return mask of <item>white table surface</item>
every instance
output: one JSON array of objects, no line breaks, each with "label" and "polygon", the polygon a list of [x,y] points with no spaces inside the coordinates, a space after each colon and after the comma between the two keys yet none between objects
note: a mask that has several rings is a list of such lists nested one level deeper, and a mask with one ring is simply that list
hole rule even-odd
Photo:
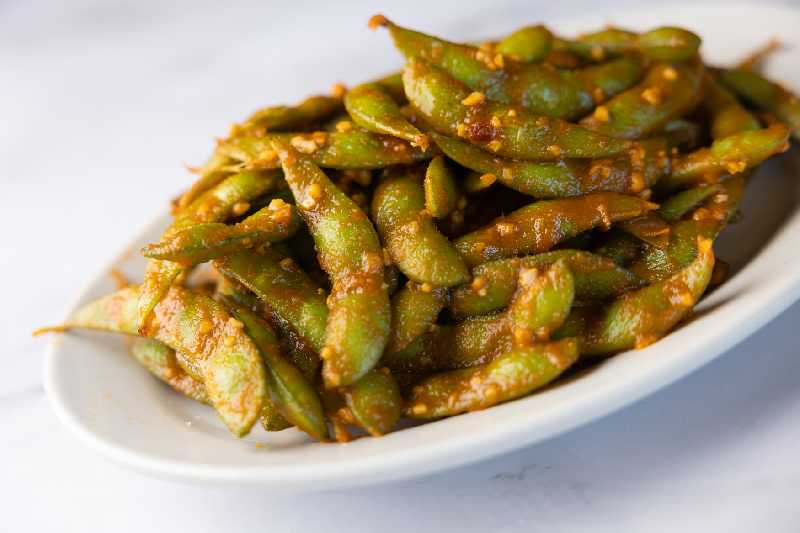
[{"label": "white table surface", "polygon": [[[248,488],[191,486],[148,478],[108,463],[75,439],[55,419],[42,390],[40,371],[45,341],[28,336],[35,326],[58,322],[77,291],[118,252],[121,246],[189,182],[180,162],[200,163],[211,147],[211,136],[224,133],[228,123],[263,103],[295,100],[297,95],[326,90],[332,80],[358,81],[365,72],[380,73],[389,60],[399,62],[386,37],[368,33],[363,23],[377,9],[366,2],[317,4],[295,1],[289,7],[263,2],[242,2],[224,9],[202,2],[41,2],[5,0],[0,3],[0,218],[2,225],[0,333],[5,340],[0,351],[0,522],[2,531],[274,531],[468,531],[761,531],[800,531],[800,462],[797,451],[800,440],[800,360],[797,341],[799,303],[727,355],[676,384],[620,412],[555,439],[485,463],[416,481],[349,491],[288,495]],[[520,12],[522,2],[497,1],[474,5],[454,0],[444,3],[395,2],[380,9],[410,25],[451,34],[457,28],[476,36],[527,22],[565,15],[577,2],[528,3],[528,20],[510,19],[507,14]],[[340,58],[336,50],[369,49]],[[601,22],[605,10],[595,7]]]}]

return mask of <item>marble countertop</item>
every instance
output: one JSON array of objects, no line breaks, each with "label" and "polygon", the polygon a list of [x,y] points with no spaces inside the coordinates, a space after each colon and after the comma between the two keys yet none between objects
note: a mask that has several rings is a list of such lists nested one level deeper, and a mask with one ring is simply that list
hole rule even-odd
[{"label": "marble countertop", "polygon": [[[367,2],[291,3],[239,2],[223,9],[210,2],[101,1],[77,2],[0,1],[0,151],[0,220],[4,229],[0,268],[5,287],[0,330],[6,340],[0,352],[0,454],[6,461],[0,472],[0,497],[3,525],[9,531],[195,531],[243,530],[300,531],[406,531],[410,524],[434,531],[530,531],[537,528],[561,531],[797,531],[800,527],[798,442],[800,438],[800,360],[796,338],[800,303],[725,356],[678,383],[622,411],[567,434],[501,458],[429,478],[378,487],[296,496],[248,488],[193,486],[151,479],[109,463],[80,443],[57,422],[40,385],[44,341],[28,336],[35,326],[57,322],[82,286],[114,257],[126,240],[155,216],[189,179],[180,163],[200,163],[211,148],[211,133],[223,134],[229,122],[265,102],[292,101],[297,95],[327,90],[332,80],[357,81],[365,71],[380,73],[392,51],[387,41],[364,33],[365,19],[377,9]],[[413,1],[389,2],[380,8],[414,26],[449,29],[473,21],[468,31],[480,35],[478,28],[499,28],[524,3],[505,0],[467,6],[452,0],[423,12]],[[535,18],[544,20],[579,3],[567,0],[559,3],[527,2]],[[339,58],[335,50],[365,49],[355,45],[369,37],[369,50]]]}]

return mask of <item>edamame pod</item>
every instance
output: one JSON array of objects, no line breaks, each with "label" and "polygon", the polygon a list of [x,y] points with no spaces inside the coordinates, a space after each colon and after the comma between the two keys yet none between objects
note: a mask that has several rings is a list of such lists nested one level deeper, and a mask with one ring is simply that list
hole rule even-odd
[{"label": "edamame pod", "polygon": [[419,161],[430,159],[431,153],[411,146],[407,141],[391,136],[378,134],[354,127],[348,131],[301,133],[279,133],[269,134],[261,137],[249,136],[236,137],[222,142],[218,148],[221,152],[251,168],[278,168],[280,164],[271,147],[271,142],[289,143],[295,149],[307,155],[320,167],[340,169],[372,169],[401,164],[409,164]]},{"label": "edamame pod", "polygon": [[751,102],[761,109],[773,113],[780,120],[788,125],[792,130],[792,134],[795,139],[800,140],[800,99],[794,94],[781,85],[771,81],[756,72],[745,70],[719,70],[715,72],[720,82],[745,99]]},{"label": "edamame pod", "polygon": [[231,137],[242,135],[262,135],[267,132],[294,130],[305,128],[314,124],[320,122],[342,110],[342,99],[334,96],[317,95],[312,96],[293,106],[287,106],[283,105],[264,108],[255,112],[240,125],[235,126]]},{"label": "edamame pod", "polygon": [[354,384],[343,389],[343,395],[356,423],[372,436],[380,436],[390,432],[396,425],[402,413],[403,404],[398,385],[388,368],[372,369]]},{"label": "edamame pod", "polygon": [[320,352],[323,363],[323,376],[326,386],[333,387],[353,384],[375,366],[385,347],[389,335],[390,307],[384,276],[383,254],[379,239],[367,217],[356,204],[331,182],[323,172],[307,157],[299,153],[287,142],[273,139],[273,149],[278,153],[286,179],[291,189],[298,207],[315,241],[320,264],[330,277],[333,284],[328,303],[329,311],[325,334],[325,345]]},{"label": "edamame pod", "polygon": [[631,272],[617,265],[610,259],[584,251],[566,249],[517,258],[502,259],[481,264],[472,269],[472,281],[456,288],[452,291],[449,308],[455,317],[464,317],[482,315],[507,307],[516,289],[517,272],[521,268],[546,268],[557,261],[564,261],[574,278],[575,299],[582,301],[606,300],[642,286],[643,282]]},{"label": "edamame pod", "polygon": [[638,34],[618,28],[608,28],[595,32],[582,35],[576,40],[566,44],[567,48],[583,57],[596,61],[606,59],[611,56],[639,52],[650,59],[658,61],[686,61],[696,56],[701,42],[700,38],[695,34],[685,29],[676,27],[660,27],[644,33]]},{"label": "edamame pod", "polygon": [[228,302],[233,316],[243,323],[246,332],[258,348],[264,360],[266,368],[267,387],[271,403],[285,419],[317,440],[328,440],[328,431],[321,403],[315,390],[305,379],[299,369],[281,356],[278,345],[278,340],[270,326],[254,313],[232,302]]},{"label": "edamame pod", "polygon": [[460,197],[457,185],[450,169],[442,156],[435,156],[428,165],[424,180],[425,209],[435,218],[444,218],[453,212],[456,208]]},{"label": "edamame pod", "polygon": [[558,243],[597,226],[609,228],[612,223],[641,216],[658,206],[637,197],[612,193],[595,193],[582,196],[555,200],[545,200],[536,202],[495,220],[482,228],[456,239],[454,245],[468,264],[473,266],[495,259],[547,251]]},{"label": "edamame pod", "polygon": [[713,185],[703,185],[674,194],[661,203],[657,211],[658,215],[664,220],[668,222],[676,222],[681,219],[688,213],[698,206],[710,196],[721,190],[719,185],[715,184]]},{"label": "edamame pod", "polygon": [[707,73],[705,83],[706,87],[703,102],[703,107],[711,116],[711,139],[718,140],[742,132],[760,129],[761,125],[758,119],[740,103],[738,99],[726,88],[720,84],[712,74]]},{"label": "edamame pod", "polygon": [[[223,222],[236,211],[238,205],[248,203],[259,196],[276,188],[280,175],[280,171],[245,171],[227,178],[205,193],[179,213],[175,220],[164,233],[162,238],[168,238],[178,232],[198,223]],[[174,281],[184,270],[180,264],[156,259],[148,261],[139,301],[139,332],[148,337],[148,322],[153,309],[170,288]]]},{"label": "edamame pod", "polygon": [[426,136],[408,121],[401,112],[399,106],[380,83],[367,83],[355,87],[347,92],[344,100],[347,111],[355,123],[369,131],[376,133],[389,135],[403,139],[426,150],[429,142]]},{"label": "edamame pod", "polygon": [[513,59],[524,62],[538,62],[544,60],[550,52],[552,48],[553,35],[547,28],[542,25],[526,26],[515,31],[503,38],[495,47],[496,52],[506,55]]},{"label": "edamame pod", "polygon": [[390,334],[386,349],[386,353],[394,353],[405,349],[416,339],[431,329],[436,322],[438,316],[447,302],[447,294],[445,289],[435,289],[429,290],[410,280],[405,286],[391,298],[391,323]]},{"label": "edamame pod", "polygon": [[664,142],[657,139],[643,141],[637,146],[613,158],[586,160],[563,160],[551,163],[520,160],[499,157],[466,142],[432,132],[431,138],[447,156],[463,166],[484,175],[490,175],[507,187],[538,198],[552,198],[574,196],[595,192],[612,192],[637,193],[652,185],[669,171],[669,160]]},{"label": "edamame pod", "polygon": [[486,408],[496,404],[524,396],[551,382],[578,360],[578,344],[573,338],[558,341],[514,348],[486,365],[438,374],[428,378],[413,388],[406,415],[415,418],[433,418],[452,415]]},{"label": "edamame pod", "polygon": [[372,213],[375,225],[394,264],[409,278],[420,283],[427,283],[435,287],[448,287],[460,284],[467,280],[469,276],[467,268],[456,250],[447,238],[439,232],[430,215],[425,209],[423,185],[418,178],[412,175],[402,175],[389,178],[383,181],[374,192],[372,207]]},{"label": "edamame pod", "polygon": [[188,267],[219,257],[255,247],[264,243],[284,240],[292,236],[300,226],[300,220],[294,207],[280,199],[276,199],[266,206],[236,225],[227,225],[223,223],[202,223],[191,226],[155,243],[145,246],[141,251],[144,257],[172,261]]},{"label": "edamame pod", "polygon": [[581,125],[593,131],[612,137],[622,139],[634,139],[656,132],[672,120],[684,114],[696,105],[702,94],[704,66],[699,60],[686,63],[676,64],[658,63],[653,66],[640,84],[617,95],[595,110],[593,114],[586,117],[580,121]]},{"label": "edamame pod", "polygon": [[[161,301],[154,308],[148,336],[190,357],[200,369],[208,399],[230,431],[240,437],[248,433],[260,415],[266,392],[266,379],[264,366],[258,350],[249,337],[243,332],[241,323],[234,319],[214,300],[181,287],[172,287]],[[130,286],[83,306],[64,324],[63,329],[86,328],[137,335],[140,286]]]},{"label": "edamame pod", "polygon": [[[474,91],[479,91],[490,100],[504,104],[514,104],[546,117],[570,119],[575,118],[589,111],[599,102],[631,86],[638,81],[642,71],[642,63],[638,58],[631,56],[576,71],[560,71],[547,64],[521,63],[505,56],[488,46],[476,47],[453,43],[398,26],[383,18],[380,23],[388,27],[397,47],[409,62],[420,59],[445,72],[448,76]],[[406,84],[406,95],[411,99]]]},{"label": "edamame pod", "polygon": [[188,397],[202,403],[210,403],[202,382],[195,379],[185,372],[178,363],[174,350],[157,340],[143,337],[135,337],[131,340],[130,351],[133,357],[153,375],[170,386],[175,390]]},{"label": "edamame pod", "polygon": [[581,355],[602,356],[633,348],[643,348],[659,339],[687,316],[704,292],[710,280],[714,265],[711,239],[700,238],[696,244],[697,256],[687,267],[668,278],[622,296],[600,312],[596,309],[586,308],[577,308],[557,335],[561,337],[579,337]]},{"label": "edamame pod", "polygon": [[506,157],[535,160],[557,160],[563,158],[599,158],[618,154],[631,147],[628,141],[613,138],[561,120],[535,114],[523,108],[489,100],[480,92],[471,93],[466,87],[440,69],[420,59],[412,58],[404,68],[403,77],[406,93],[411,104],[427,124],[438,132],[454,137],[460,137],[487,150]]}]

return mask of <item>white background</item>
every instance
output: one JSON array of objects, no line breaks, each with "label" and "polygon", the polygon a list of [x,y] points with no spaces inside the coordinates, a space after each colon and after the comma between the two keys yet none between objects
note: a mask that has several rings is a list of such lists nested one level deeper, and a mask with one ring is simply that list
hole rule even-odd
[{"label": "white background", "polygon": [[[378,9],[404,23],[446,35],[472,37],[491,35],[525,23],[595,12],[598,25],[639,3],[519,2],[395,2],[376,8],[366,2],[216,3],[194,2],[42,2],[0,0],[0,268],[4,300],[0,313],[0,458],[0,531],[255,531],[450,531],[800,531],[800,463],[796,449],[800,438],[800,360],[796,338],[800,305],[796,305],[729,354],[682,381],[621,412],[567,434],[500,459],[417,481],[348,491],[292,495],[247,488],[190,486],[150,479],[110,464],[73,439],[55,420],[42,391],[40,373],[44,341],[28,337],[34,326],[58,322],[77,293],[190,179],[180,163],[200,163],[229,123],[264,103],[296,100],[301,95],[327,90],[332,81],[356,82],[400,64],[385,35],[366,31],[365,20]],[[719,2],[721,16],[732,12]]]}]

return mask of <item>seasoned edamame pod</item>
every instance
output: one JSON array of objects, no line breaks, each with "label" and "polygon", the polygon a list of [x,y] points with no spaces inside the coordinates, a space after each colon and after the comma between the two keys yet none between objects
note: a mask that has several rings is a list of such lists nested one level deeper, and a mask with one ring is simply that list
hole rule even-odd
[{"label": "seasoned edamame pod", "polygon": [[705,70],[701,61],[676,64],[658,63],[652,66],[646,77],[640,84],[617,95],[598,108],[590,115],[581,120],[580,124],[589,129],[611,137],[623,139],[634,139],[656,132],[672,120],[691,110],[698,102],[701,97]]},{"label": "seasoned edamame pod", "polygon": [[737,133],[715,141],[710,147],[697,150],[691,153],[673,158],[671,174],[659,182],[658,187],[665,190],[690,187],[717,182],[723,175],[742,173],[756,166],[773,155],[786,151],[789,147],[790,129],[783,124],[777,123],[765,128]]},{"label": "seasoned edamame pod", "polygon": [[431,329],[436,322],[438,316],[447,302],[447,293],[445,289],[429,289],[413,281],[408,281],[405,286],[391,298],[391,323],[390,334],[386,349],[386,353],[394,353],[405,349],[416,339]]},{"label": "seasoned edamame pod", "polygon": [[745,99],[751,102],[761,109],[773,113],[780,120],[786,123],[792,130],[792,134],[795,139],[800,140],[800,98],[781,85],[769,80],[756,72],[745,70],[723,70],[715,71],[720,82]]},{"label": "seasoned edamame pod", "polygon": [[435,287],[448,287],[460,284],[467,280],[469,276],[468,269],[456,250],[447,238],[439,232],[430,215],[425,209],[423,185],[417,176],[411,174],[391,177],[381,182],[374,193],[371,211],[375,225],[394,264],[409,278],[420,283],[427,283]]},{"label": "seasoned edamame pod", "polygon": [[271,403],[285,419],[317,440],[327,440],[328,431],[320,400],[315,390],[305,379],[299,369],[281,356],[277,337],[268,324],[251,311],[232,302],[227,303],[234,317],[243,323],[246,331],[260,351],[266,367],[266,381]]},{"label": "seasoned edamame pod", "polygon": [[658,206],[637,197],[612,193],[595,193],[582,196],[555,200],[547,200],[536,202],[495,220],[486,226],[459,238],[454,243],[456,248],[469,265],[473,266],[495,259],[547,251],[556,244],[594,227],[609,228],[612,223],[641,216]]},{"label": "seasoned edamame pod", "polygon": [[445,370],[467,367],[485,363],[494,357],[509,350],[513,343],[526,344],[538,339],[546,340],[552,331],[557,330],[566,318],[574,298],[574,278],[563,262],[556,262],[543,272],[533,269],[520,268],[517,272],[516,289],[508,307],[504,312],[468,318],[456,324],[439,326],[430,333],[412,342],[405,350],[385,355],[384,362],[392,368],[404,371],[427,372],[431,370]]},{"label": "seasoned edamame pod", "polygon": [[344,101],[347,111],[355,123],[369,131],[389,135],[403,139],[414,145],[425,149],[429,142],[426,136],[408,121],[402,113],[399,106],[386,89],[380,83],[374,82],[357,86],[346,93]]},{"label": "seasoned edamame pod", "polygon": [[357,425],[373,436],[380,436],[390,432],[396,425],[402,413],[403,403],[398,384],[388,368],[372,369],[354,384],[343,388],[343,394],[347,405]]},{"label": "seasoned edamame pod", "polygon": [[[157,340],[191,358],[201,371],[208,399],[230,431],[240,437],[248,433],[260,415],[266,392],[266,379],[264,365],[258,350],[251,340],[243,331],[241,322],[233,319],[220,304],[205,296],[180,287],[172,287],[161,301],[154,308],[148,336]],[[86,328],[137,335],[140,286],[131,286],[84,305],[63,325],[63,329]]]},{"label": "seasoned edamame pod", "polygon": [[328,179],[326,175],[307,157],[298,152],[287,142],[273,139],[273,149],[278,153],[286,179],[292,191],[301,214],[314,238],[321,266],[329,275],[333,284],[328,303],[329,311],[325,334],[325,345],[320,352],[323,363],[323,377],[328,388],[353,384],[375,366],[385,347],[389,335],[390,309],[387,287],[384,281],[383,254],[378,236],[363,211]]},{"label": "seasoned edamame pod", "polygon": [[299,268],[296,262],[276,247],[272,246],[259,251],[244,251],[217,259],[213,264],[224,274],[234,279],[252,291],[263,303],[273,325],[278,326],[282,333],[296,337],[299,342],[309,346],[318,354],[324,346],[325,329],[328,315],[324,292]]},{"label": "seasoned edamame pod", "polygon": [[171,261],[187,266],[192,266],[225,255],[252,248],[264,243],[284,240],[292,236],[300,226],[300,220],[294,207],[279,199],[274,199],[270,204],[235,225],[227,225],[223,223],[202,223],[191,226],[155,243],[145,246],[141,251],[145,257]]},{"label": "seasoned edamame pod", "polygon": [[[448,42],[425,34],[397,26],[384,18],[375,18],[376,22],[388,27],[396,46],[409,62],[420,59],[445,72],[448,76],[474,91],[479,91],[489,99],[498,103],[519,105],[537,114],[549,117],[569,119],[578,117],[592,109],[596,104],[636,83],[642,72],[642,60],[632,56],[622,58],[576,71],[560,71],[549,65],[533,63],[520,63],[488,47],[476,47]],[[412,100],[406,83],[406,95]]]},{"label": "seasoned edamame pod", "polygon": [[718,184],[711,185],[703,185],[674,194],[661,203],[657,211],[658,215],[664,220],[668,222],[674,222],[678,221],[712,195],[722,190]]},{"label": "seasoned edamame pod", "polygon": [[701,44],[700,38],[692,32],[682,28],[665,26],[661,27],[639,34],[618,28],[608,28],[595,32],[584,34],[574,41],[566,43],[567,48],[584,58],[594,60],[602,60],[615,55],[638,52],[653,60],[662,61],[684,61],[695,57]]},{"label": "seasoned edamame pod", "polygon": [[267,107],[256,111],[241,124],[234,127],[231,137],[235,137],[239,135],[262,135],[267,132],[294,130],[300,129],[322,121],[343,109],[342,98],[335,96],[318,95],[312,96],[293,106],[287,106],[283,105]]},{"label": "seasoned edamame pod", "polygon": [[409,164],[431,158],[430,152],[411,146],[408,142],[396,137],[374,133],[354,127],[348,131],[300,133],[273,133],[261,137],[251,136],[241,136],[224,141],[219,145],[218,150],[233,159],[245,163],[248,167],[265,169],[278,168],[280,163],[271,147],[271,142],[289,143],[295,149],[307,155],[320,167],[340,169],[371,169],[400,164]]},{"label": "seasoned edamame pod", "polygon": [[444,218],[453,212],[456,208],[460,197],[458,187],[452,172],[442,156],[435,156],[428,165],[423,183],[424,187],[425,205],[425,209],[435,218]]},{"label": "seasoned edamame pod", "polygon": [[438,132],[454,137],[460,137],[487,150],[506,157],[535,160],[557,160],[563,158],[595,158],[616,155],[631,147],[630,143],[620,139],[616,139],[564,121],[535,114],[521,107],[495,102],[487,99],[483,93],[473,92],[440,69],[420,59],[412,58],[405,67],[403,73],[404,86],[410,103],[428,125]]},{"label": "seasoned edamame pod", "polygon": [[529,394],[553,381],[578,360],[578,343],[572,338],[553,342],[516,347],[486,365],[434,375],[413,388],[406,415],[415,418],[434,418],[482,409]]},{"label": "seasoned edamame pod", "polygon": [[617,265],[610,259],[584,251],[566,249],[517,258],[502,259],[481,264],[472,269],[472,281],[456,288],[452,292],[449,309],[457,317],[466,317],[486,314],[507,307],[516,289],[517,272],[521,268],[545,268],[557,261],[564,261],[574,277],[576,299],[582,301],[606,300],[642,286],[643,282],[631,272]]},{"label": "seasoned edamame pod", "polygon": [[152,374],[175,390],[188,397],[202,403],[210,403],[202,382],[195,379],[191,376],[178,364],[174,350],[157,340],[143,337],[134,337],[131,341],[130,349],[132,356]]},{"label": "seasoned edamame pod", "polygon": [[590,356],[601,356],[633,348],[642,348],[656,341],[669,331],[691,311],[704,292],[710,280],[714,265],[711,239],[700,238],[696,244],[697,256],[689,265],[668,278],[622,296],[604,309],[576,308],[557,335],[561,337],[578,337],[580,344],[580,354]]},{"label": "seasoned edamame pod", "polygon": [[741,132],[757,130],[761,127],[758,119],[740,103],[738,99],[726,88],[719,83],[714,75],[707,72],[705,82],[705,90],[703,102],[703,107],[711,116],[711,139],[718,140]]},{"label": "seasoned edamame pod", "polygon": [[501,54],[506,55],[513,59],[525,62],[538,62],[544,60],[551,51],[553,36],[549,29],[542,25],[535,25],[521,28],[508,35],[498,42],[494,50]]},{"label": "seasoned edamame pod", "polygon": [[[259,196],[276,188],[280,175],[280,171],[245,171],[227,178],[216,186],[206,192],[190,205],[180,212],[175,220],[165,232],[162,238],[168,238],[178,232],[198,223],[223,222],[240,208],[244,208],[251,201]],[[175,280],[184,270],[180,264],[156,259],[148,261],[139,301],[139,332],[148,337],[148,323],[153,309],[167,292]]]},{"label": "seasoned edamame pod", "polygon": [[431,137],[445,155],[465,167],[484,175],[490,175],[507,187],[538,198],[551,198],[573,196],[595,192],[611,192],[638,193],[652,185],[669,171],[669,161],[665,144],[659,139],[647,140],[613,158],[586,160],[563,160],[556,162],[534,162],[499,157],[466,142],[436,133],[431,133]]}]

